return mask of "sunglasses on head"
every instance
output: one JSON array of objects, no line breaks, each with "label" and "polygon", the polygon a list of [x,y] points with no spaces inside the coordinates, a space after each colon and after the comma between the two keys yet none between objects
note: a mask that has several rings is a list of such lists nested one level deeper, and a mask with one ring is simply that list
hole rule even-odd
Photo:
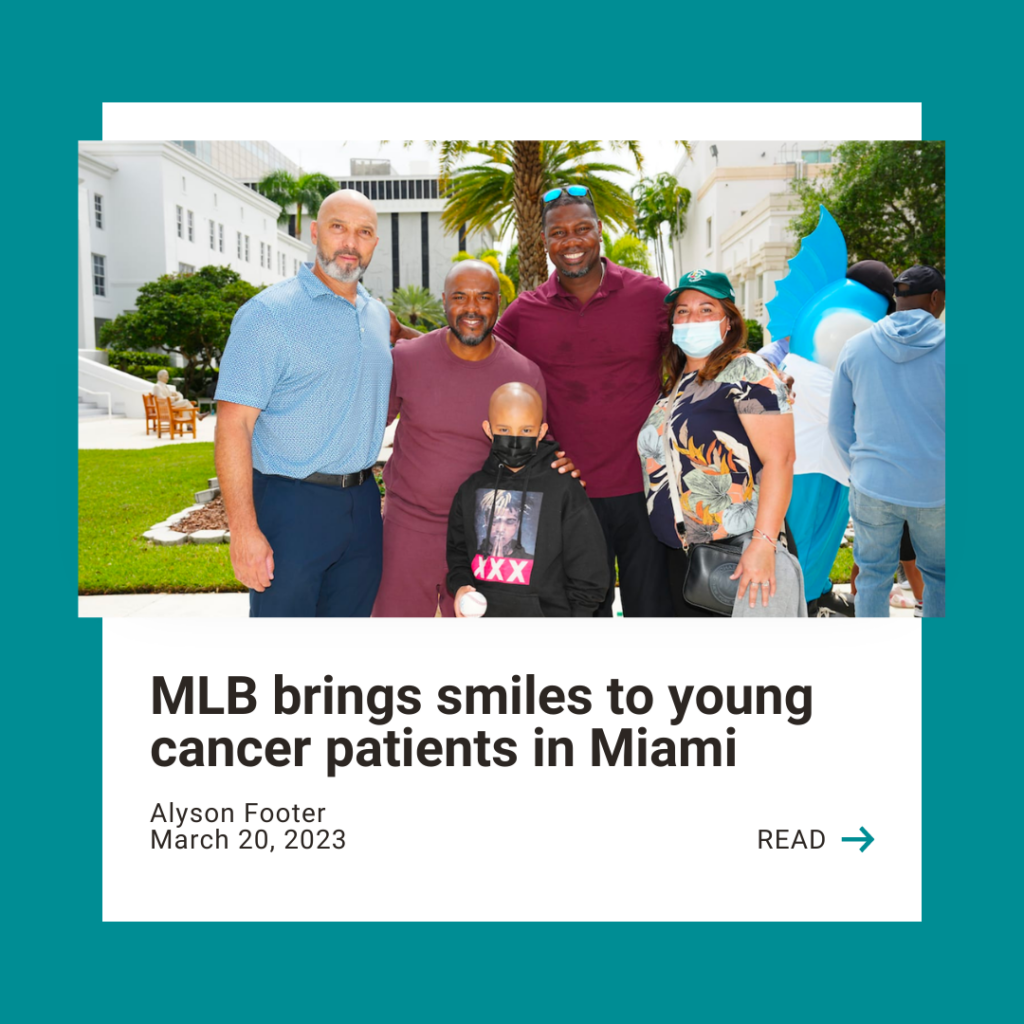
[{"label": "sunglasses on head", "polygon": [[569,186],[552,188],[544,193],[541,198],[544,203],[550,203],[559,197],[563,192],[573,197],[581,197],[589,195],[589,190],[586,186],[573,185]]}]

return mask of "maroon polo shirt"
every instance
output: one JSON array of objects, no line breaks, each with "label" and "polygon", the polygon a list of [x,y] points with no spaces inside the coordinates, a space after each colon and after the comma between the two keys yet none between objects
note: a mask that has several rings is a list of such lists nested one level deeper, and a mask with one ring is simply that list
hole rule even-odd
[{"label": "maroon polo shirt", "polygon": [[494,332],[541,368],[547,387],[549,430],[580,470],[591,499],[643,492],[643,480],[636,439],[660,394],[660,364],[663,348],[669,339],[668,314],[663,300],[670,290],[661,280],[611,263],[602,257],[606,267],[603,283],[585,307],[559,283],[557,271],[538,289],[520,294],[499,319]]}]

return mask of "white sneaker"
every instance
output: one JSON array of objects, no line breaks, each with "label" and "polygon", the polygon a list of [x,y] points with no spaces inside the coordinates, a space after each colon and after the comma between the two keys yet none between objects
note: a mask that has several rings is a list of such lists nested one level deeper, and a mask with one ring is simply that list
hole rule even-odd
[{"label": "white sneaker", "polygon": [[897,582],[902,589],[909,591],[912,589],[903,567],[902,562],[898,563],[896,574]]}]

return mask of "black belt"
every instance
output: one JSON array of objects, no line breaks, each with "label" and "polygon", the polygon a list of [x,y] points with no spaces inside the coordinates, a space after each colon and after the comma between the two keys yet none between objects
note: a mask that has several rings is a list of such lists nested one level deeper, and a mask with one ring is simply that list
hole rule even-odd
[{"label": "black belt", "polygon": [[335,487],[348,488],[362,485],[365,481],[373,476],[372,467],[357,472],[343,475],[318,473],[314,473],[304,478],[303,482]]}]

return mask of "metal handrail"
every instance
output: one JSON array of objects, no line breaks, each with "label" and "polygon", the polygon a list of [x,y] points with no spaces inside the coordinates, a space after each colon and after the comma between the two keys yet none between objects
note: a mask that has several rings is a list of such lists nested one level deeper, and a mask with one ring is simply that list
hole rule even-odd
[{"label": "metal handrail", "polygon": [[108,410],[108,417],[112,417],[112,408],[111,393],[107,392],[99,392],[90,390],[79,385],[77,389],[81,392],[85,392],[91,395],[105,396],[107,400]]}]

